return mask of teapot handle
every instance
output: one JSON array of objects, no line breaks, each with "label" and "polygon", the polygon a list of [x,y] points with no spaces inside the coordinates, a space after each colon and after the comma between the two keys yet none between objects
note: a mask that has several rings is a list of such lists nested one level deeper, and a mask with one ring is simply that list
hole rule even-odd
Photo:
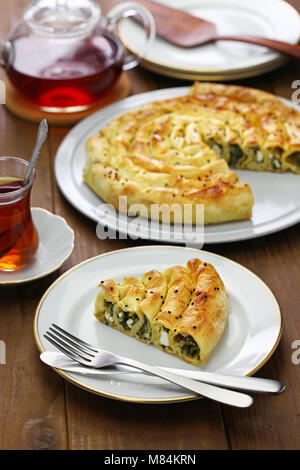
[{"label": "teapot handle", "polygon": [[133,16],[140,16],[147,35],[147,39],[142,48],[137,54],[128,55],[124,58],[123,69],[125,71],[129,70],[137,66],[141,59],[146,55],[154,40],[156,35],[156,28],[154,19],[151,13],[146,8],[141,5],[134,2],[126,2],[116,6],[111,10],[110,10],[106,17],[106,26],[108,30],[113,31],[118,23],[123,19]]},{"label": "teapot handle", "polygon": [[6,68],[10,65],[12,56],[12,53],[13,47],[11,42],[7,40],[4,40],[0,39],[0,66]]}]

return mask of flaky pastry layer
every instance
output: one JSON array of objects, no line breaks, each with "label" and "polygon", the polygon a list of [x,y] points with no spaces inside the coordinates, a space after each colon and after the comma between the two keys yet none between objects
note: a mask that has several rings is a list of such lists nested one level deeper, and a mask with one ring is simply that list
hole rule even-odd
[{"label": "flaky pastry layer", "polygon": [[169,268],[162,273],[156,270],[149,271],[140,279],[133,277],[124,278],[120,284],[111,279],[99,283],[101,290],[98,295],[95,304],[95,316],[99,321],[143,342],[149,344],[153,344],[160,349],[171,354],[176,354],[182,359],[192,364],[198,365],[204,363],[219,340],[224,330],[229,312],[229,299],[222,280],[213,266],[198,259],[190,259],[186,266],[176,266]]}]

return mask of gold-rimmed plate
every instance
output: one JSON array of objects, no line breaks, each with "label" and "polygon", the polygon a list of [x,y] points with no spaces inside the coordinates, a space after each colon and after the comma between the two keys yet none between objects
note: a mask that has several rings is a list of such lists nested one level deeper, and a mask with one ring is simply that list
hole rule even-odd
[{"label": "gold-rimmed plate", "polygon": [[[119,250],[92,258],[74,267],[64,274],[46,291],[37,308],[34,323],[34,333],[36,342],[40,352],[55,350],[42,336],[53,322],[77,336],[90,343],[115,353],[153,365],[186,369],[196,369],[175,356],[166,354],[153,346],[144,344],[100,323],[94,318],[93,311],[94,302],[98,291],[98,284],[101,280],[112,277],[118,281],[127,276],[141,276],[146,272],[154,268],[161,271],[175,264],[185,265],[189,259],[197,257],[214,265],[222,278],[230,297],[230,313],[228,323],[220,341],[207,362],[201,369],[239,376],[251,375],[265,364],[275,350],[279,342],[282,330],[282,320],[279,306],[274,296],[266,284],[253,273],[237,263],[218,255],[204,251],[187,248],[157,245]],[[154,403],[179,402],[198,398],[180,388],[155,377],[137,374],[94,376],[68,372],[56,371],[69,381],[91,392],[111,398],[133,402]]]},{"label": "gold-rimmed plate", "polygon": [[[283,64],[287,59],[278,53],[262,47],[238,42],[219,41],[215,43],[188,49],[177,47],[158,37],[142,62],[143,66],[159,73],[180,78],[194,80],[230,80],[244,78],[267,72]],[[277,39],[296,45],[300,37],[300,18],[298,12],[289,4],[282,0],[255,0],[248,2],[237,0],[188,0],[184,3],[180,0],[159,0],[164,5],[183,10],[195,16],[203,18],[216,24],[218,33],[224,35],[247,34]],[[141,27],[132,20],[125,20],[120,27],[120,35],[123,42],[130,51],[137,53],[137,46],[143,39],[143,32]]]}]

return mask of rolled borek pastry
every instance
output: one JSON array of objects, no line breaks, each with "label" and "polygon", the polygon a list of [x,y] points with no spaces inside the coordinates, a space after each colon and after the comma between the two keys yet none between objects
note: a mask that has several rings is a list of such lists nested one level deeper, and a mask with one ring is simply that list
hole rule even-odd
[{"label": "rolled borek pastry", "polygon": [[213,266],[198,259],[191,259],[186,266],[176,266],[169,268],[162,273],[156,270],[149,271],[140,280],[134,277],[124,278],[120,284],[111,279],[102,282],[98,285],[102,288],[96,299],[95,306],[95,316],[101,322],[145,343],[152,343],[161,350],[178,356],[188,362],[197,365],[204,363],[212,350],[219,340],[225,327],[229,311],[229,301],[224,285],[217,272]]},{"label": "rolled borek pastry", "polygon": [[186,267],[176,266],[165,270],[164,275],[168,284],[168,289],[165,301],[157,315],[154,321],[153,330],[153,341],[156,347],[170,353],[175,353],[173,342],[173,336],[180,317],[183,315],[190,301],[193,287],[192,281],[190,278],[190,273]]},{"label": "rolled borek pastry", "polygon": [[98,320],[107,325],[115,328],[130,336],[135,337],[141,341],[147,343],[152,342],[152,322],[163,302],[167,291],[167,284],[166,280],[160,272],[154,270],[145,274],[141,280],[134,277],[124,278],[119,285],[113,280],[102,281],[99,285],[102,289],[98,295],[95,304],[95,315]]},{"label": "rolled borek pastry", "polygon": [[194,279],[194,289],[192,298],[188,307],[182,316],[179,320],[173,340],[175,350],[177,355],[186,361],[193,364],[199,364],[204,363],[212,350],[219,340],[224,330],[229,312],[229,299],[223,283],[215,268],[210,264],[204,263],[197,259],[188,262],[188,266]]}]

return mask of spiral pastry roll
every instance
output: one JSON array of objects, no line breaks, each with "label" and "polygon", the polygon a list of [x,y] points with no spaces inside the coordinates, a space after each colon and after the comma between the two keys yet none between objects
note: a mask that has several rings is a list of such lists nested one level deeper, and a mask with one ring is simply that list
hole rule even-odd
[{"label": "spiral pastry roll", "polygon": [[[128,211],[128,206],[141,205],[146,209],[144,215],[153,219],[162,220],[163,211],[152,212],[153,205],[164,205],[171,210],[171,222],[179,221],[185,204],[191,207],[191,223],[197,223],[196,210],[197,203],[204,205],[204,223],[208,224],[247,219],[251,217],[254,200],[250,186],[240,181],[236,173],[228,168],[279,172],[290,171],[300,174],[300,114],[270,93],[244,87],[206,83],[195,83],[187,96],[151,103],[122,115],[100,131],[100,135],[88,139],[86,146],[87,157],[84,172],[84,180],[99,197],[119,210]],[[120,196],[127,196],[127,207],[119,207]]]}]

